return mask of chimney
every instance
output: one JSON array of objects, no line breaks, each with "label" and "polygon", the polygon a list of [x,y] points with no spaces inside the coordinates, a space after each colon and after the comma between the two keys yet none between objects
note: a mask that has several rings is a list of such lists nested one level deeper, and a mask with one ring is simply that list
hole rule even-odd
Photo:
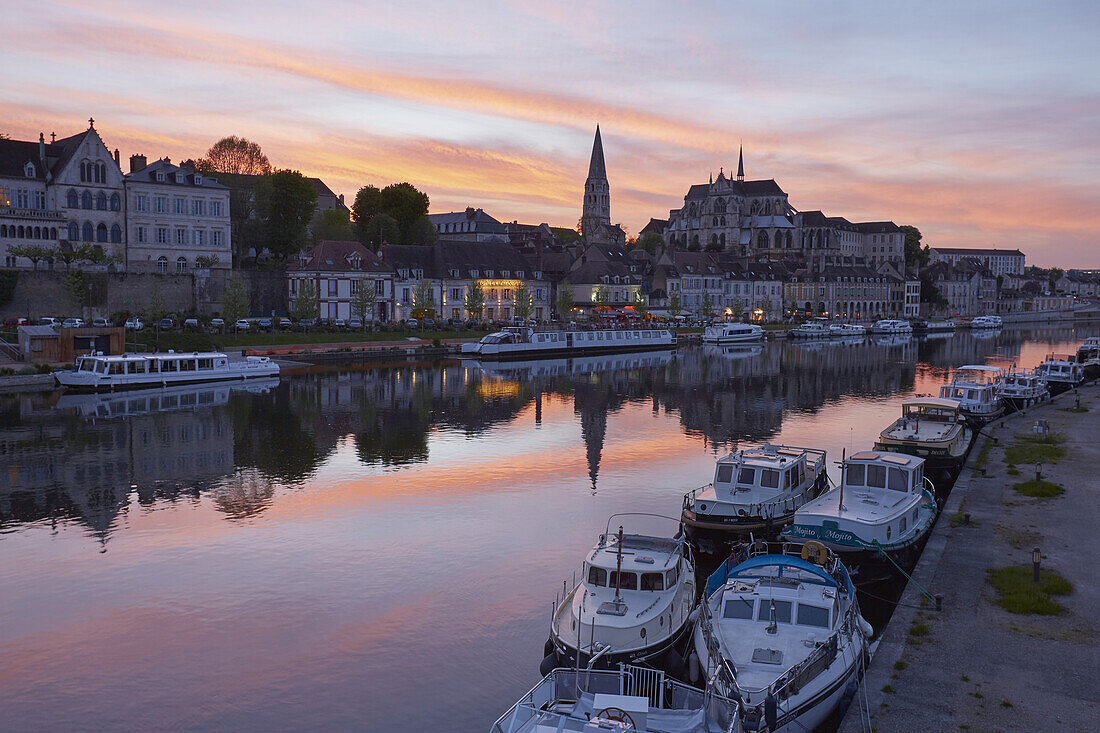
[{"label": "chimney", "polygon": [[121,168],[120,163],[120,153],[119,149],[116,148],[114,152],[114,160],[116,164],[119,168]]},{"label": "chimney", "polygon": [[45,149],[44,134],[40,132],[39,145],[39,153],[40,165],[45,169],[46,154]]},{"label": "chimney", "polygon": [[344,197],[344,193],[343,195],[342,193],[338,195],[338,199],[341,205],[344,205],[345,202]]},{"label": "chimney", "polygon": [[135,173],[147,167],[147,161],[144,155],[136,154],[130,156],[130,173]]},{"label": "chimney", "polygon": [[473,218],[475,211],[472,207],[467,207],[465,211],[466,218],[469,219]]}]

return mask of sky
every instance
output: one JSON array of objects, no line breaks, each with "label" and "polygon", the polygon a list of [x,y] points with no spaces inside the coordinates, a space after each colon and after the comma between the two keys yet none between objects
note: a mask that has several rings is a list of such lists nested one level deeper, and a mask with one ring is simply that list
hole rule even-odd
[{"label": "sky", "polygon": [[320,177],[350,201],[360,187],[408,180],[430,196],[432,213],[480,207],[500,220],[576,227],[595,125],[601,125],[611,190],[612,219],[632,233],[681,204],[689,186],[736,167],[738,146],[744,143],[747,178],[777,180],[798,210],[820,210],[855,221],[887,220],[919,227],[928,245],[1020,248],[1034,265],[1100,268],[1100,2],[978,2],[647,2],[484,0],[477,2],[252,1],[67,0],[25,3],[3,0],[0,47],[0,131],[21,139],[76,134],[91,116],[108,147],[121,149],[125,172],[130,153],[177,160],[201,156],[214,141],[232,133],[257,141],[275,165]]}]

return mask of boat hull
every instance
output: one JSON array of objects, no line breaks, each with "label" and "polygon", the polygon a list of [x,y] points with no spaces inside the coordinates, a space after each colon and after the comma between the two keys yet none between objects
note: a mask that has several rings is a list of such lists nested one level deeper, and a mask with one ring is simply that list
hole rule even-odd
[{"label": "boat hull", "polygon": [[755,343],[762,340],[764,334],[746,334],[731,336],[727,335],[715,336],[709,336],[705,335],[701,340],[705,343],[709,343],[722,345],[729,344]]},{"label": "boat hull", "polygon": [[486,361],[495,360],[503,361],[548,358],[559,358],[565,356],[574,356],[619,353],[642,351],[671,350],[676,348],[675,340],[666,342],[620,343],[607,342],[599,345],[579,345],[553,348],[533,349],[506,349],[486,350],[463,349],[462,356],[475,357]]},{"label": "boat hull", "polygon": [[273,364],[271,368],[239,370],[218,374],[185,373],[173,374],[96,375],[90,375],[92,378],[81,378],[79,372],[54,372],[59,386],[71,391],[99,392],[215,382],[238,381],[254,378],[268,378],[279,375],[279,366]]},{"label": "boat hull", "polygon": [[[674,650],[681,661],[686,657],[686,650],[693,624],[689,617],[685,617],[683,624],[672,634],[641,648],[598,655],[591,668],[600,670],[617,669],[620,664],[646,665],[663,670],[675,676],[682,676],[683,669],[674,669],[668,664],[669,652]],[[556,634],[551,634],[548,640],[548,648],[552,649],[543,663],[544,667],[550,667],[549,657],[553,655],[553,667],[587,668],[591,661],[591,654],[581,650],[579,665],[577,658],[578,651],[575,645],[571,645]]]}]

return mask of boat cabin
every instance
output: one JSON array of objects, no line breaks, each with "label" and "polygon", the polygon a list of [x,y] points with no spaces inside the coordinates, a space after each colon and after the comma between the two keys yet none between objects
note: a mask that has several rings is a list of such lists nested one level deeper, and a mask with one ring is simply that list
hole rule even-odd
[{"label": "boat cabin", "polygon": [[794,492],[806,482],[808,477],[812,481],[816,479],[816,469],[807,466],[807,450],[767,445],[754,449],[748,449],[731,454],[717,462],[713,485],[715,498],[739,502],[747,501],[752,494],[762,494],[773,495],[786,492]]},{"label": "boat cabin", "polygon": [[87,356],[77,358],[76,367],[77,372],[89,372],[101,375],[138,375],[197,372],[223,370],[228,366],[228,359],[224,353],[206,353],[176,354],[170,352],[166,354],[145,355]]},{"label": "boat cabin", "polygon": [[865,451],[854,454],[844,461],[842,480],[845,489],[882,489],[894,492],[921,494],[924,488],[923,460],[917,457],[893,452]]},{"label": "boat cabin", "polygon": [[930,421],[935,422],[958,422],[960,404],[958,400],[946,398],[922,397],[916,397],[903,401],[902,410],[902,415],[905,419]]},{"label": "boat cabin", "polygon": [[683,556],[682,543],[676,540],[638,535],[623,535],[621,558],[621,565],[617,536],[608,537],[597,546],[585,562],[583,568],[585,583],[590,588],[617,588],[623,591],[662,591],[676,587],[680,571],[680,560]]},{"label": "boat cabin", "polygon": [[1056,382],[1067,382],[1076,384],[1084,379],[1083,365],[1076,354],[1051,354],[1038,366],[1036,371],[1049,381]]}]

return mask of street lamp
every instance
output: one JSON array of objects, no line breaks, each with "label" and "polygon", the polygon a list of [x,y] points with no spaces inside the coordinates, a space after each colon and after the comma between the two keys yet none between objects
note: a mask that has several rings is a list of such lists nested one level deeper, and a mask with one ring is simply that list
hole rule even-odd
[{"label": "street lamp", "polygon": [[1039,547],[1035,547],[1032,552],[1033,572],[1033,582],[1037,584],[1040,582],[1040,574],[1041,552]]},{"label": "street lamp", "polygon": [[1036,463],[1035,470],[1035,477],[1036,483],[1042,479],[1042,463]]}]

